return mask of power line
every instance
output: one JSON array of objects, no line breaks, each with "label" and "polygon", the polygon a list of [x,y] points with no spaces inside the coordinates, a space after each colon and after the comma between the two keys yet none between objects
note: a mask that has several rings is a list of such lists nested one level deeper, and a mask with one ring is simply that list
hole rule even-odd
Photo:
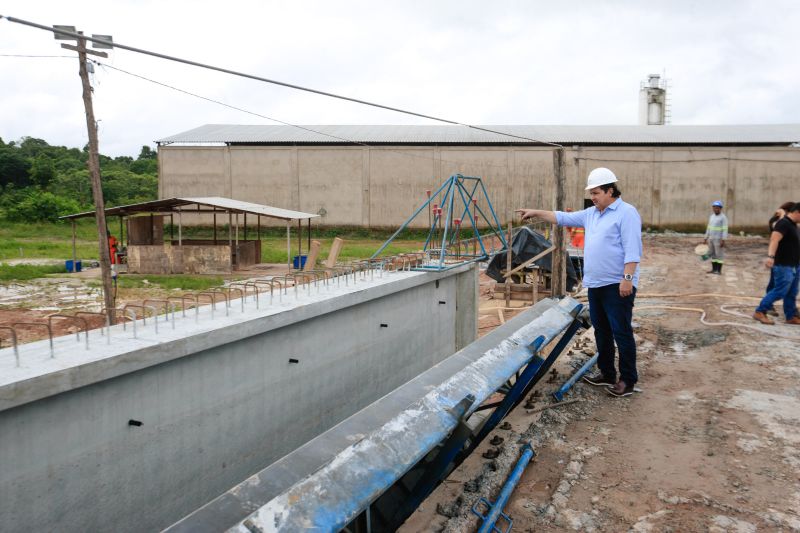
[{"label": "power line", "polygon": [[[272,84],[342,100],[400,113],[486,132],[556,147],[563,148],[560,144],[548,142],[473,125],[381,104],[311,88],[245,73],[164,54],[121,44],[114,42],[113,47],[202,68]],[[12,22],[52,32],[58,35],[63,35],[107,45],[109,41],[86,36],[81,34],[47,26],[13,17],[0,15],[0,18],[5,18]]]},{"label": "power line", "polygon": [[39,55],[17,54],[0,54],[0,57],[10,57],[33,58],[63,58],[74,59],[74,56],[60,55]]},{"label": "power line", "polygon": [[[143,76],[96,60],[89,60],[102,67],[111,69],[142,80],[200,99],[238,111],[281,124],[351,144],[365,147],[369,149],[377,149],[382,152],[393,153],[404,156],[427,160],[426,161],[451,163],[462,166],[464,162],[442,159],[438,159],[431,157],[378,147],[362,142],[327,133],[305,126],[298,125],[268,116],[252,111],[208,97]],[[509,172],[511,171],[508,163],[501,165],[497,165],[490,163],[482,163],[485,165],[504,169]]]}]

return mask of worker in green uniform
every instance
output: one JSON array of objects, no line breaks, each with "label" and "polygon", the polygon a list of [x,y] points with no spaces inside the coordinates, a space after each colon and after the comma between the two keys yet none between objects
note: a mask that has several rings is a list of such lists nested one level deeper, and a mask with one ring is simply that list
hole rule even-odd
[{"label": "worker in green uniform", "polygon": [[708,245],[712,266],[712,270],[707,273],[721,275],[721,272],[724,260],[724,253],[725,241],[728,237],[728,221],[726,215],[722,213],[723,205],[721,201],[717,200],[711,204],[713,213],[710,215],[703,243]]}]

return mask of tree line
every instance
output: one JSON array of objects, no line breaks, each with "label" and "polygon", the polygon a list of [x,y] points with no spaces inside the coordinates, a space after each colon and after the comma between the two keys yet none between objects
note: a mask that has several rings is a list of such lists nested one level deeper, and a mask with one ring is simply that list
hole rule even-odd
[{"label": "tree line", "polygon": [[[0,218],[10,221],[55,221],[60,216],[93,209],[92,189],[87,165],[88,155],[88,145],[81,149],[49,145],[45,140],[24,136],[20,141],[4,142],[0,137]],[[106,208],[157,199],[157,153],[147,146],[143,146],[137,158],[128,156],[110,157],[100,154],[101,181]]]}]

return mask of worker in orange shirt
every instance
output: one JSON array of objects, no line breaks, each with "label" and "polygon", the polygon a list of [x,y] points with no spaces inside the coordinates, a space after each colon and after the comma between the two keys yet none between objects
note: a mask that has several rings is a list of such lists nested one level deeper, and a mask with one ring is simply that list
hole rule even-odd
[{"label": "worker in orange shirt", "polygon": [[[568,231],[571,245],[576,248],[583,249],[584,243],[585,229],[582,227],[566,227],[565,229]],[[571,208],[566,208],[566,212],[571,212],[574,210]]]},{"label": "worker in orange shirt", "polygon": [[117,248],[118,242],[116,238],[112,235],[108,229],[107,231],[107,235],[109,250],[110,257],[110,261],[112,265],[117,264],[117,252],[118,252]]}]

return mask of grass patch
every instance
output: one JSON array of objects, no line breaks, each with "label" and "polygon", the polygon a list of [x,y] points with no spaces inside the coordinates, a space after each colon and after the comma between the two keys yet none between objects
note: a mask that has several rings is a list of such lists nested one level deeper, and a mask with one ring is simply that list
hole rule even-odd
[{"label": "grass patch", "polygon": [[62,273],[66,272],[64,265],[30,265],[26,264],[14,265],[10,265],[0,264],[0,281],[23,281],[43,277],[49,274]]},{"label": "grass patch", "polygon": [[148,275],[124,274],[119,276],[117,283],[119,288],[125,289],[138,288],[158,288],[166,290],[178,289],[190,291],[201,291],[213,287],[221,286],[224,281],[222,276],[215,276],[179,275]]},{"label": "grass patch", "polygon": [[[12,223],[4,221],[0,226],[0,260],[27,258],[48,259],[72,259],[72,229],[70,223]],[[76,248],[77,258],[88,260],[98,258],[97,231],[93,221],[84,221],[76,225]]]}]

